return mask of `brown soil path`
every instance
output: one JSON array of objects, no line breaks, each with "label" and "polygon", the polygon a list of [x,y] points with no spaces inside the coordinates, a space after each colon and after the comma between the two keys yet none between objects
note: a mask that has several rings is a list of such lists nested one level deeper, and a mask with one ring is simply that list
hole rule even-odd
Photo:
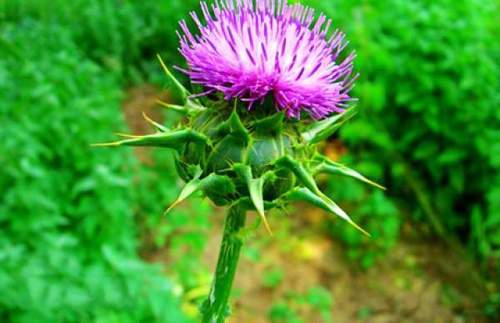
[{"label": "brown soil path", "polygon": [[[243,255],[235,283],[237,294],[234,312],[230,322],[260,323],[269,322],[268,312],[274,301],[285,299],[290,292],[304,293],[312,287],[321,286],[330,291],[333,299],[330,315],[336,323],[362,322],[387,323],[412,322],[458,322],[485,322],[479,316],[475,316],[472,303],[468,296],[457,290],[459,283],[452,281],[455,277],[443,276],[447,271],[462,267],[461,261],[450,255],[446,247],[432,241],[402,241],[384,258],[374,267],[367,271],[356,271],[354,265],[347,262],[341,245],[330,236],[324,235],[319,227],[309,226],[305,219],[318,211],[304,208],[289,225],[282,227],[279,219],[271,219],[271,224],[275,233],[275,238],[266,237],[265,230],[260,230],[256,237],[247,242],[246,249],[258,249],[260,256],[258,261],[250,260],[248,256]],[[212,269],[215,265],[222,223],[215,223],[206,251],[204,262]],[[317,312],[306,306],[299,306],[295,308],[304,322],[326,322]],[[263,282],[266,272],[280,270],[284,275],[280,284],[274,288],[265,287]],[[450,260],[443,263],[442,259]],[[449,268],[443,270],[443,265]]]}]

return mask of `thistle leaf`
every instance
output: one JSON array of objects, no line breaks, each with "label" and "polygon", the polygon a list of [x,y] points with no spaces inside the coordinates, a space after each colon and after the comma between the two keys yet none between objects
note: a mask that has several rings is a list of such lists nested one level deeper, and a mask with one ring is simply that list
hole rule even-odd
[{"label": "thistle leaf", "polygon": [[213,173],[203,179],[201,184],[201,188],[206,196],[218,206],[224,206],[230,203],[232,198],[236,192],[236,188],[231,178],[227,176]]},{"label": "thistle leaf", "polygon": [[345,211],[342,210],[338,205],[325,195],[322,192],[320,195],[316,194],[307,188],[301,187],[303,188],[297,188],[293,190],[286,195],[289,200],[298,200],[307,202],[313,205],[336,215],[340,217],[346,221],[355,228],[367,236],[371,236],[371,235],[354,222]]},{"label": "thistle leaf", "polygon": [[[242,207],[247,210],[257,211],[254,204],[249,197],[242,197],[235,202],[233,203],[238,204]],[[264,201],[264,209],[267,210],[273,209],[281,206],[280,201],[276,200],[271,202],[267,201]],[[262,219],[261,217],[258,219]]]},{"label": "thistle leaf", "polygon": [[164,71],[168,78],[169,78],[180,93],[182,101],[185,105],[183,106],[171,105],[161,102],[162,105],[180,112],[196,112],[206,109],[201,105],[200,105],[198,100],[189,98],[192,95],[175,77],[169,70],[159,54],[156,55]]},{"label": "thistle leaf", "polygon": [[285,116],[285,113],[282,111],[265,118],[257,120],[253,125],[255,129],[256,132],[265,134],[270,133],[280,133],[282,129]]},{"label": "thistle leaf", "polygon": [[302,133],[302,137],[310,144],[314,144],[324,140],[331,136],[334,133],[347,121],[353,117],[356,113],[355,107],[354,107],[347,110],[341,114],[335,115],[326,119],[316,122],[309,127],[306,131]]},{"label": "thistle leaf", "polygon": [[230,117],[229,122],[230,130],[231,134],[232,134],[243,140],[246,144],[249,140],[249,132],[245,126],[243,124],[236,110],[233,110]]},{"label": "thistle leaf", "polygon": [[136,135],[121,133],[114,133],[115,136],[116,134],[116,136],[130,139],[135,138],[140,138],[143,136],[141,135]]},{"label": "thistle leaf", "polygon": [[157,131],[161,132],[165,132],[169,131],[167,128],[153,120],[144,112],[142,112],[142,115],[144,119],[154,127]]},{"label": "thistle leaf", "polygon": [[317,185],[313,177],[305,167],[299,162],[295,160],[288,156],[285,156],[277,160],[277,165],[288,169],[293,172],[300,182],[306,187],[313,192],[319,195],[322,194]]},{"label": "thistle leaf", "polygon": [[319,207],[327,207],[328,211],[334,213],[348,222],[357,229],[365,234],[369,235],[366,231],[361,228],[334,202],[319,189],[313,177],[301,163],[287,156],[279,159],[277,163],[293,172],[300,182],[304,185],[306,190],[304,192],[303,188],[298,191],[301,196],[308,198],[310,203],[317,205],[322,205]]},{"label": "thistle leaf", "polygon": [[264,180],[264,176],[254,179],[252,173],[251,167],[247,165],[238,164],[233,167],[246,181],[251,200],[254,206],[263,221],[267,231],[272,237],[272,231],[266,217],[265,213],[263,193]]},{"label": "thistle leaf", "polygon": [[198,113],[198,112],[206,110],[206,107],[202,106],[197,100],[193,100],[188,98],[187,103],[186,101],[185,107],[187,108],[188,112]]},{"label": "thistle leaf", "polygon": [[199,190],[201,186],[201,182],[200,177],[202,175],[202,171],[201,167],[197,166],[197,169],[195,174],[192,180],[190,181],[184,186],[176,200],[166,209],[163,215],[167,214],[175,207],[180,203],[189,197],[198,190]]},{"label": "thistle leaf", "polygon": [[141,136],[135,136],[131,138],[114,142],[94,144],[91,146],[100,147],[134,146],[144,146],[163,147],[177,149],[183,144],[190,142],[195,142],[209,144],[209,140],[206,136],[191,129],[184,129],[180,130],[159,133]]},{"label": "thistle leaf", "polygon": [[156,102],[163,107],[164,107],[171,110],[185,114],[189,113],[188,108],[187,108],[184,106],[172,104],[167,103],[160,100],[157,100]]},{"label": "thistle leaf", "polygon": [[324,210],[329,212],[331,211],[327,203],[321,198],[308,189],[304,187],[300,187],[292,190],[286,194],[286,199],[290,201],[304,201],[309,203]]},{"label": "thistle leaf", "polygon": [[247,144],[244,139],[239,136],[233,135],[228,135],[223,139],[211,150],[210,154],[207,159],[206,165],[206,169],[210,171],[216,171],[220,170],[229,169],[235,164],[244,161],[246,152]]},{"label": "thistle leaf", "polygon": [[157,54],[157,57],[164,71],[167,76],[172,82],[180,93],[183,100],[183,101],[187,101],[188,100],[188,96],[192,95],[191,94],[175,77],[170,71],[159,54]]},{"label": "thistle leaf", "polygon": [[340,174],[354,178],[371,185],[383,190],[386,190],[386,188],[372,181],[364,176],[358,172],[342,164],[333,161],[322,155],[316,156],[316,160],[320,162],[318,166],[316,166],[315,171],[316,173],[335,174]]}]

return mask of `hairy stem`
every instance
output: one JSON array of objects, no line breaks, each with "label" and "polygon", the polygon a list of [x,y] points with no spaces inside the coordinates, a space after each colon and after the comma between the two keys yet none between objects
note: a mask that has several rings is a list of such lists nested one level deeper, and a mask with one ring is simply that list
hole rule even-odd
[{"label": "hairy stem", "polygon": [[239,259],[240,252],[243,242],[241,238],[238,234],[240,229],[245,225],[246,213],[240,206],[237,205],[230,208],[226,217],[223,236],[217,265],[214,278],[211,289],[207,299],[202,306],[203,323],[223,323],[229,311],[228,302],[235,274]]}]

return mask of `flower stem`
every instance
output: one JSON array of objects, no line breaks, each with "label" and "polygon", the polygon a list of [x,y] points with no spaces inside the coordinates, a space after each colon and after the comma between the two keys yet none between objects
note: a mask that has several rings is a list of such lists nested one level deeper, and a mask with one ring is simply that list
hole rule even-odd
[{"label": "flower stem", "polygon": [[235,274],[239,259],[240,251],[243,243],[242,238],[238,235],[240,229],[245,225],[246,213],[240,206],[236,205],[230,208],[226,217],[223,236],[217,265],[214,278],[209,296],[202,306],[203,323],[223,323],[229,312],[228,302]]}]

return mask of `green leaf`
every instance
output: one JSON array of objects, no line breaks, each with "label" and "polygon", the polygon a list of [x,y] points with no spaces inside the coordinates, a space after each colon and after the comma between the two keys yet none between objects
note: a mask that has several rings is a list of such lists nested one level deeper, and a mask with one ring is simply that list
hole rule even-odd
[{"label": "green leaf", "polygon": [[354,107],[347,110],[341,114],[335,115],[326,119],[313,123],[306,131],[302,133],[302,137],[309,143],[312,144],[317,143],[326,139],[336,132],[344,123],[353,117],[356,113],[355,109]]},{"label": "green leaf", "polygon": [[230,168],[235,164],[244,161],[247,147],[247,143],[241,137],[233,135],[228,135],[217,144],[211,151],[210,155],[208,156],[206,169],[213,171]]},{"label": "green leaf", "polygon": [[307,169],[299,162],[295,160],[288,156],[281,157],[276,163],[277,165],[288,169],[293,172],[300,182],[306,187],[313,192],[319,195],[322,194],[317,185],[313,177]]},{"label": "green leaf", "polygon": [[206,136],[191,129],[182,129],[173,131],[158,133],[150,135],[139,136],[118,134],[129,138],[124,140],[114,142],[94,144],[91,146],[98,147],[106,147],[129,146],[147,146],[173,148],[176,149],[188,142],[195,142],[208,144],[209,140]]},{"label": "green leaf", "polygon": [[256,132],[262,134],[269,134],[280,133],[282,129],[285,116],[285,112],[278,112],[268,117],[255,121],[253,124]]},{"label": "green leaf", "polygon": [[250,194],[251,200],[255,207],[258,213],[262,219],[266,228],[270,235],[272,235],[272,231],[265,215],[264,203],[263,192],[264,180],[264,176],[254,179],[252,173],[251,167],[247,165],[238,164],[233,167],[245,180]]},{"label": "green leaf", "polygon": [[167,77],[171,80],[175,87],[178,91],[184,105],[184,106],[171,105],[167,103],[159,102],[160,104],[164,106],[180,112],[197,112],[206,108],[201,105],[198,100],[194,100],[189,98],[191,94],[175,77],[169,70],[159,54],[156,55]]},{"label": "green leaf", "polygon": [[370,180],[361,174],[354,170],[342,164],[333,161],[329,159],[325,156],[320,155],[315,158],[321,163],[315,167],[315,172],[319,173],[334,174],[340,174],[348,176],[359,180],[366,183],[374,186],[383,190],[386,190],[386,188]]},{"label": "green leaf", "polygon": [[186,114],[190,111],[184,106],[173,104],[167,103],[160,100],[158,100],[157,103],[163,107],[183,114]]},{"label": "green leaf", "polygon": [[346,221],[355,228],[360,231],[364,234],[370,237],[370,234],[360,227],[334,202],[323,194],[316,194],[307,188],[301,187],[303,188],[296,188],[290,192],[286,196],[288,200],[294,200],[305,201],[330,213],[332,213],[340,217]]},{"label": "green leaf", "polygon": [[236,109],[235,108],[231,114],[229,121],[230,131],[232,135],[236,136],[241,139],[246,143],[248,143],[250,137],[249,136],[249,132],[243,124],[240,118],[238,112],[237,114]]},{"label": "green leaf", "polygon": [[176,200],[165,210],[164,215],[168,214],[170,211],[180,203],[189,197],[194,193],[201,188],[202,180],[201,182],[200,177],[203,173],[201,167],[197,166],[197,169],[195,174],[192,180],[190,181],[184,186]]},{"label": "green leaf", "polygon": [[[313,177],[306,169],[302,164],[288,156],[285,156],[277,161],[277,164],[282,166],[291,170],[302,184],[306,187],[308,191],[314,195],[309,197],[312,201],[318,198],[322,201],[322,205],[326,205],[329,211],[337,215],[345,220],[362,232],[367,235],[369,235],[367,232],[354,223],[350,217],[334,202],[319,189]],[[302,192],[301,194],[307,193]]]},{"label": "green leaf", "polygon": [[159,54],[157,54],[157,57],[164,71],[167,76],[172,82],[180,93],[181,96],[184,102],[188,100],[188,96],[192,95],[191,94],[175,77],[170,71]]},{"label": "green leaf", "polygon": [[227,176],[213,173],[201,180],[201,188],[206,196],[207,196],[217,205],[225,205],[229,202],[227,197],[232,194],[236,193],[236,188],[232,180]]},{"label": "green leaf", "polygon": [[168,128],[167,128],[164,126],[151,119],[145,112],[142,112],[142,115],[144,119],[154,127],[157,131],[161,132],[165,132],[169,131]]},{"label": "green leaf", "polygon": [[[238,205],[246,210],[257,211],[253,202],[250,198],[246,197],[243,197],[239,199],[233,204],[238,204]],[[283,204],[281,201],[275,200],[275,201],[268,202],[270,201],[264,201],[264,210],[269,210],[277,208],[282,208]]]},{"label": "green leaf", "polygon": [[200,112],[206,110],[206,107],[203,106],[197,103],[195,103],[191,100],[188,100],[184,106],[182,105],[172,104],[164,102],[160,100],[155,101],[161,106],[170,110],[184,114],[192,114]]}]

